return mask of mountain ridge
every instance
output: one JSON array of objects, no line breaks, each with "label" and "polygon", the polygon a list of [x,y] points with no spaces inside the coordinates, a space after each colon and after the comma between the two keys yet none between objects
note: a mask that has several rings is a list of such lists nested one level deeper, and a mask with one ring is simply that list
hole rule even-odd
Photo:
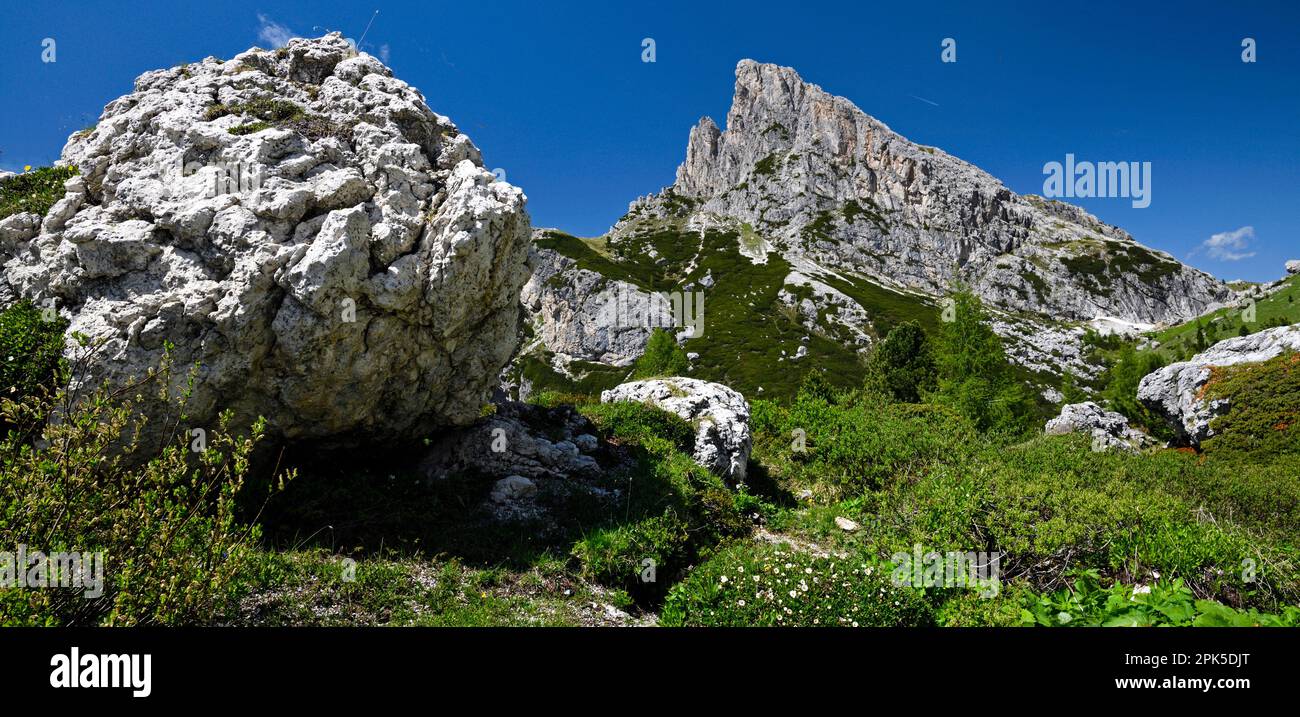
[{"label": "mountain ridge", "polygon": [[[994,328],[1004,339],[1009,357],[1047,391],[1066,373],[1092,379],[1102,368],[1088,360],[1082,338],[1091,322],[1099,330],[1176,323],[1224,304],[1236,296],[1225,283],[1164,253],[1141,245],[1120,228],[1106,224],[1076,206],[1032,195],[1017,195],[989,173],[938,148],[913,143],[852,103],[804,80],[791,68],[741,59],[724,131],[705,115],[690,130],[684,158],[671,185],[637,199],[604,236],[581,240],[553,229],[535,231],[538,270],[524,292],[536,346],[541,346],[550,370],[582,382],[592,365],[626,366],[643,350],[650,328],[611,325],[604,319],[618,298],[631,292],[642,306],[661,290],[701,291],[724,312],[707,312],[705,334],[767,316],[769,326],[750,326],[758,335],[729,337],[728,358],[710,355],[708,338],[685,338],[687,350],[702,355],[703,372],[713,380],[735,379],[737,351],[770,354],[767,371],[756,371],[737,386],[749,392],[763,388],[757,377],[809,355],[846,373],[890,327],[908,319],[936,325],[943,297],[966,285],[993,310]],[[721,271],[754,275],[728,289],[718,286]]]},{"label": "mountain ridge", "polygon": [[[913,143],[845,98],[831,95],[790,68],[743,59],[737,64],[735,89],[725,131],[705,117],[691,129],[685,158],[672,185],[659,194],[633,201],[630,214],[653,212],[666,193],[698,202],[697,212],[737,218],[795,251],[837,268],[851,268],[885,281],[937,295],[945,293],[954,279],[962,280],[996,306],[1085,320],[1105,316],[1152,324],[1194,317],[1232,294],[1223,282],[1164,253],[1141,245],[1120,228],[1104,223],[1078,207],[1030,195],[1018,195],[985,171],[938,148]],[[1026,274],[1060,279],[1036,282]],[[1142,281],[1127,281],[1134,272]]]}]

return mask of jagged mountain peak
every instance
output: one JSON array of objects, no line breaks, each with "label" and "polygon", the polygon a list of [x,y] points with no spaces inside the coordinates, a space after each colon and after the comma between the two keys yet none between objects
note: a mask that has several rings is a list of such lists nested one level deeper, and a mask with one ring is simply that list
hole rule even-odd
[{"label": "jagged mountain peak", "polygon": [[621,224],[681,213],[684,199],[693,218],[728,219],[745,226],[785,256],[838,271],[864,276],[890,286],[937,295],[946,293],[957,280],[971,286],[990,303],[1003,309],[1084,321],[1101,316],[1154,324],[1188,318],[1232,297],[1223,282],[1136,242],[1125,231],[1107,224],[1078,207],[1032,195],[1018,195],[985,171],[937,148],[914,143],[846,100],[805,81],[791,68],[744,59],[737,64],[734,95],[724,131],[706,116],[690,130],[685,161],[678,167],[675,183],[661,194],[636,200]]}]

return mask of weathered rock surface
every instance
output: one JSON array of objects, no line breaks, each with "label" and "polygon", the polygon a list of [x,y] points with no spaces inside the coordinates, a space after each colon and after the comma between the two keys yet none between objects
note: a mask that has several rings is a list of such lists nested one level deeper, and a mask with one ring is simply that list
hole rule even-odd
[{"label": "weathered rock surface", "polygon": [[630,401],[648,403],[679,416],[693,425],[696,429],[694,457],[696,461],[733,483],[744,481],[752,442],[749,423],[749,407],[743,395],[725,386],[692,378],[672,377],[638,381],[622,384],[601,394],[601,402]]},{"label": "weathered rock surface", "polygon": [[1288,260],[1285,265],[1285,269],[1288,274],[1295,274],[1300,273],[1300,258],[1295,260]]},{"label": "weathered rock surface", "polygon": [[1059,416],[1048,421],[1044,431],[1050,435],[1062,435],[1072,433],[1083,433],[1092,436],[1094,451],[1119,450],[1133,452],[1155,445],[1155,441],[1146,434],[1129,426],[1127,418],[1120,413],[1105,410],[1093,401],[1063,406]]},{"label": "weathered rock surface", "polygon": [[1227,409],[1228,401],[1224,399],[1206,399],[1204,389],[1212,374],[1212,368],[1267,361],[1286,351],[1300,351],[1300,324],[1269,329],[1243,337],[1236,337],[1219,342],[1189,360],[1164,367],[1144,377],[1139,385],[1137,397],[1142,404],[1166,420],[1174,430],[1180,442],[1197,446],[1212,434],[1209,423]]},{"label": "weathered rock surface", "polygon": [[38,235],[40,231],[42,219],[38,214],[27,212],[20,212],[0,220],[0,252],[8,257],[23,243]]},{"label": "weathered rock surface", "polygon": [[474,420],[516,344],[519,290],[528,276],[529,221],[522,192],[483,169],[479,150],[450,120],[431,111],[421,94],[368,54],[357,54],[339,34],[291,42],[280,51],[249,50],[225,62],[217,58],[140,75],[132,93],[109,103],[94,130],[71,137],[60,161],[81,169],[33,236],[30,217],[11,217],[0,230],[7,260],[3,277],[18,296],[56,303],[75,331],[103,344],[83,383],[124,386],[158,363],[169,343],[177,367],[200,366],[188,411],[194,426],[210,426],[220,409],[232,409],[239,424],[262,414],[276,435],[331,443],[398,441]]}]

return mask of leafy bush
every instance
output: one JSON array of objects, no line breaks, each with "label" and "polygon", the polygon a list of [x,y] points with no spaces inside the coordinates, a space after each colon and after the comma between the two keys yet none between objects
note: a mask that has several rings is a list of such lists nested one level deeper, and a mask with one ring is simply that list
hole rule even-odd
[{"label": "leafy bush", "polygon": [[56,315],[48,322],[41,310],[25,299],[0,312],[0,364],[0,395],[19,403],[28,397],[53,388],[60,369],[63,346],[63,334],[68,322]]},{"label": "leafy bush", "polygon": [[657,328],[652,333],[648,340],[645,352],[635,363],[631,378],[633,380],[667,376],[683,376],[689,371],[689,363],[685,351],[679,346],[673,334],[663,329]]},{"label": "leafy bush", "polygon": [[1027,596],[1021,614],[1021,624],[1029,626],[1143,627],[1148,626],[1184,626],[1211,627],[1300,626],[1300,607],[1286,607],[1281,615],[1262,613],[1255,610],[1237,610],[1214,601],[1197,599],[1181,580],[1159,581],[1151,585],[1138,587],[1117,582],[1107,589],[1100,586],[1100,577],[1096,571],[1083,571],[1078,574],[1074,583],[1052,594]]},{"label": "leafy bush", "polygon": [[1162,418],[1152,412],[1137,400],[1137,391],[1142,378],[1164,366],[1166,362],[1160,354],[1153,352],[1138,353],[1131,344],[1125,344],[1108,370],[1104,380],[1105,384],[1102,395],[1112,409],[1126,416],[1134,425],[1142,427],[1154,435],[1165,440],[1173,438],[1172,431]]},{"label": "leafy bush", "polygon": [[64,196],[64,181],[78,174],[77,167],[42,167],[0,181],[0,219],[22,212],[30,212],[44,216],[54,204]]},{"label": "leafy bush", "polygon": [[[50,552],[103,552],[105,589],[99,597],[86,598],[80,588],[0,589],[0,625],[85,625],[190,624],[208,620],[229,606],[238,590],[240,571],[246,566],[259,530],[235,522],[235,497],[244,482],[250,453],[264,431],[260,420],[246,437],[238,437],[225,414],[202,452],[191,453],[186,434],[157,453],[137,467],[127,467],[120,457],[138,451],[139,408],[145,391],[156,383],[159,399],[174,401],[182,412],[185,398],[168,396],[169,364],[165,364],[129,390],[113,392],[103,389],[75,401],[64,391],[50,397],[33,396],[18,402],[0,396],[0,416],[19,427],[0,446],[0,544]],[[20,437],[40,434],[43,440],[35,447]],[[53,410],[61,420],[44,423]]]},{"label": "leafy bush", "polygon": [[[1236,465],[1197,461],[1197,457],[1175,452],[1143,456],[1093,453],[1085,436],[1044,437],[1002,451],[983,450],[978,458],[937,467],[908,487],[902,486],[881,497],[875,534],[882,554],[917,542],[940,549],[964,549],[988,545],[1006,553],[1002,566],[1008,576],[1022,576],[1038,587],[1057,585],[1070,570],[1091,567],[1112,575],[1143,579],[1151,573],[1182,579],[1201,595],[1215,595],[1267,605],[1300,599],[1300,576],[1296,568],[1291,526],[1296,517],[1273,514],[1294,500],[1296,488],[1287,488],[1288,499],[1275,502],[1266,494],[1288,481],[1275,475],[1240,488],[1237,495],[1222,495],[1216,491],[1239,471]],[[1247,577],[1241,569],[1245,560],[1259,566],[1257,575]],[[1215,519],[1232,515],[1234,522]]]},{"label": "leafy bush", "polygon": [[[740,511],[741,500],[718,477],[695,462],[686,450],[693,444],[693,430],[683,419],[653,407],[632,402],[586,406],[582,410],[610,440],[632,449],[637,459],[626,467],[623,509],[606,524],[588,531],[571,549],[583,577],[624,590],[644,605],[661,600],[668,585],[682,575],[691,562],[721,540],[747,533],[751,527]],[[644,580],[645,560],[653,560],[655,579],[651,581]]]},{"label": "leafy bush", "polygon": [[580,564],[580,574],[585,579],[626,590],[632,597],[649,603],[662,597],[668,584],[685,568],[693,553],[688,523],[672,512],[667,510],[663,515],[593,533],[574,545],[573,554]]},{"label": "leafy bush", "polygon": [[747,627],[754,626],[849,627],[933,625],[934,617],[922,591],[893,585],[890,566],[859,558],[820,557],[782,545],[741,542],[732,544],[701,565],[671,590],[661,615],[661,624],[672,626]]},{"label": "leafy bush", "polygon": [[918,322],[912,321],[894,327],[872,352],[867,364],[867,386],[888,396],[894,400],[909,403],[919,403],[924,395],[933,390],[937,376],[937,371],[928,338]]},{"label": "leafy bush", "polygon": [[829,395],[826,387],[815,379],[808,381],[790,406],[762,400],[751,401],[751,416],[755,437],[755,453],[775,472],[795,485],[815,487],[836,496],[856,495],[895,482],[904,482],[935,464],[969,454],[975,435],[969,423],[949,409],[927,405],[890,403],[868,394]]}]

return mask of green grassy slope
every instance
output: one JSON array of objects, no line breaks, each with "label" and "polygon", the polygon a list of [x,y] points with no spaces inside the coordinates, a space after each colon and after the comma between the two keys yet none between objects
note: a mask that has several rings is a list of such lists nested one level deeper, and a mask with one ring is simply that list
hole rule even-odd
[{"label": "green grassy slope", "polygon": [[[536,243],[575,260],[579,267],[653,291],[677,291],[708,276],[715,282],[712,287],[695,289],[704,292],[704,335],[685,341],[685,351],[700,353],[693,376],[726,384],[748,395],[791,396],[810,367],[822,368],[834,384],[845,387],[861,382],[864,368],[856,351],[833,337],[810,332],[800,324],[797,313],[777,298],[792,267],[776,254],[769,254],[765,264],[755,264],[740,252],[741,232],[730,230],[686,231],[671,222],[645,222],[614,243],[602,239],[581,239],[558,232],[548,232]],[[849,281],[831,278],[833,282],[892,325],[909,317],[912,308],[923,309],[924,305],[862,280]],[[526,359],[529,378],[542,381],[548,389],[563,393],[587,393],[613,379],[610,371],[594,371],[591,381],[569,381],[534,358]],[[807,335],[808,356],[797,361],[791,359],[801,345]]]},{"label": "green grassy slope", "polygon": [[[1257,301],[1255,309],[1255,321],[1244,326],[1252,333],[1270,325],[1287,325],[1300,323],[1300,275],[1288,277],[1283,287],[1275,293]],[[1177,359],[1196,352],[1195,348],[1198,320],[1193,320],[1155,332],[1152,337],[1160,345],[1155,349],[1170,359]],[[1242,307],[1226,307],[1201,317],[1200,321],[1209,344],[1239,335],[1244,321]]]}]

